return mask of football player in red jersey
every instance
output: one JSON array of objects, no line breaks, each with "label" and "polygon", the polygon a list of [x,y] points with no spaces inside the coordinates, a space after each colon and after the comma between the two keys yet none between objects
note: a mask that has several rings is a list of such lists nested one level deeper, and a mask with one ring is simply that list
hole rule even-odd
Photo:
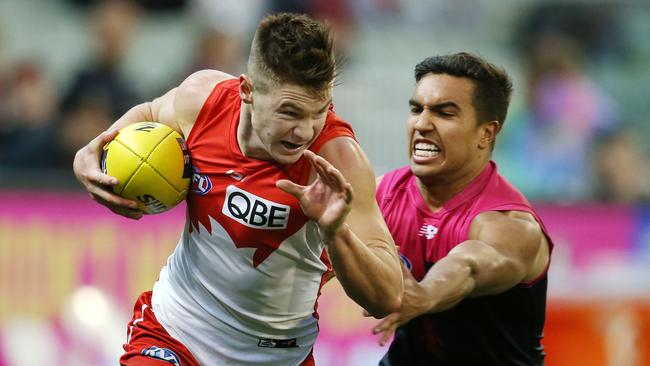
[{"label": "football player in red jersey", "polygon": [[152,365],[160,360],[178,364],[313,365],[312,348],[318,330],[315,303],[331,267],[348,295],[377,318],[399,309],[403,287],[397,252],[374,199],[375,183],[372,170],[349,125],[334,113],[331,100],[337,65],[327,27],[302,15],[282,14],[265,17],[258,27],[252,44],[247,73],[238,77],[210,69],[193,73],[177,87],[153,101],[133,107],[110,128],[77,152],[74,162],[74,173],[94,199],[118,214],[137,220],[142,216],[135,202],[116,196],[110,188],[117,180],[99,171],[100,150],[123,126],[140,121],[155,121],[167,124],[185,136],[197,180],[202,183],[188,194],[188,222],[177,247],[162,270],[153,290],[138,298],[121,365]]}]

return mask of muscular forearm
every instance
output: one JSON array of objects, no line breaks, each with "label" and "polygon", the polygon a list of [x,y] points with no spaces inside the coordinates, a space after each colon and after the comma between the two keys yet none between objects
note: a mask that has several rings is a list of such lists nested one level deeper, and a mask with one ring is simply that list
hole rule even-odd
[{"label": "muscular forearm", "polygon": [[428,272],[420,284],[429,297],[426,313],[438,312],[446,310],[454,306],[467,297],[491,294],[502,292],[512,287],[522,280],[524,273],[523,268],[499,253],[492,247],[476,240],[468,240],[455,248],[449,254],[434,265]]},{"label": "muscular forearm", "polygon": [[397,256],[389,243],[368,244],[363,243],[345,224],[336,234],[326,237],[325,240],[328,247],[328,254],[336,275],[348,295],[371,314],[376,317],[383,317],[396,310],[400,307],[403,288],[402,277]]},{"label": "muscular forearm", "polygon": [[456,305],[464,298],[470,295],[476,285],[472,273],[471,266],[463,260],[450,255],[437,262],[427,273],[424,279],[417,286],[422,287],[425,298],[420,301],[422,308],[422,313],[432,313],[446,310]]}]

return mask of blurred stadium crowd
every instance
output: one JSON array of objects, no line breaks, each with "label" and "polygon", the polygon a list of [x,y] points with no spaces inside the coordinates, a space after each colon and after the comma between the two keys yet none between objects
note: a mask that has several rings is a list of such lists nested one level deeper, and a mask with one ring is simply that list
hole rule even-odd
[{"label": "blurred stadium crowd", "polygon": [[[266,13],[281,11],[304,12],[331,23],[343,64],[333,98],[338,113],[351,122],[378,175],[407,163],[405,126],[415,64],[430,55],[464,51],[475,52],[508,70],[516,84],[508,119],[497,140],[494,158],[503,174],[537,204],[557,244],[550,273],[546,345],[553,365],[650,365],[650,307],[647,300],[650,289],[650,102],[650,3],[646,0],[615,1],[327,0],[0,0],[0,281],[0,366],[55,364],[68,365],[114,365],[133,297],[150,286],[175,242],[184,213],[180,212],[146,218],[151,231],[111,214],[88,199],[74,179],[71,166],[74,153],[132,106],[160,95],[195,70],[212,67],[237,75],[244,71],[250,40],[258,20]],[[373,342],[364,323],[354,323],[342,290],[339,295],[324,299],[319,365],[344,365],[341,358],[372,360]],[[367,364],[350,360],[350,366]]]},{"label": "blurred stadium crowd", "polygon": [[243,72],[253,27],[264,13],[278,11],[304,12],[331,22],[339,52],[346,61],[334,101],[339,112],[353,123],[379,174],[405,163],[403,129],[414,63],[431,54],[463,50],[477,52],[506,67],[516,80],[514,105],[499,140],[495,159],[504,173],[534,201],[574,201],[597,200],[628,203],[647,202],[650,197],[648,150],[650,108],[646,101],[650,88],[650,43],[650,6],[644,2],[570,2],[528,1],[474,2],[470,1],[430,2],[419,0],[268,0],[132,0],[63,0],[44,2],[33,0],[4,0],[0,5],[0,187],[38,186],[49,173],[55,186],[74,187],[69,171],[74,151],[105,129],[131,106],[154,97],[178,83],[192,71],[212,67],[235,74]]}]

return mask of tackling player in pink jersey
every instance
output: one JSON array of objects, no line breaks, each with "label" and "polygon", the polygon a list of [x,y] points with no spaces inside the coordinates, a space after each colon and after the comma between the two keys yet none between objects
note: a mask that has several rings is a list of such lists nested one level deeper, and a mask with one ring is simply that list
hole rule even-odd
[{"label": "tackling player in pink jersey", "polygon": [[544,365],[544,351],[541,344],[545,315],[547,273],[552,245],[542,222],[525,197],[498,174],[496,164],[490,160],[496,137],[505,120],[512,88],[509,78],[503,70],[474,55],[460,53],[451,55],[427,58],[415,67],[416,88],[410,100],[410,113],[407,121],[409,165],[384,175],[378,185],[377,200],[402,258],[405,290],[401,309],[381,320],[373,330],[382,345],[394,334],[394,339],[380,366],[512,365]]},{"label": "tackling player in pink jersey", "polygon": [[143,293],[137,301],[120,365],[277,365],[313,365],[312,349],[318,330],[316,303],[322,285],[332,270],[350,297],[379,318],[400,308],[403,285],[397,252],[374,198],[375,182],[372,170],[349,125],[333,113],[332,92],[336,68],[328,28],[302,15],[282,14],[264,17],[254,36],[246,74],[238,78],[215,70],[203,70],[190,76],[178,86],[154,101],[133,107],[110,128],[78,152],[73,165],[76,176],[96,200],[117,213],[136,220],[142,216],[135,203],[115,195],[107,187],[117,183],[115,178],[102,174],[98,165],[102,146],[113,138],[119,128],[140,121],[158,121],[172,126],[186,138],[194,169],[193,184],[187,198],[188,218],[179,242],[151,292]]}]

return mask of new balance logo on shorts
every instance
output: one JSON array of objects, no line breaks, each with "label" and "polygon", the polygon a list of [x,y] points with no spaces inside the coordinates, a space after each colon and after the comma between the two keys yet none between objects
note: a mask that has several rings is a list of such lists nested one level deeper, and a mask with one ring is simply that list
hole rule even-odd
[{"label": "new balance logo on shorts", "polygon": [[285,205],[270,201],[231,185],[226,188],[226,196],[222,212],[223,214],[248,227],[259,229],[275,230],[286,229],[290,211],[290,206]]},{"label": "new balance logo on shorts", "polygon": [[181,366],[181,363],[177,355],[172,351],[166,348],[160,348],[156,346],[152,346],[152,347],[141,350],[141,354],[149,357],[162,360],[170,363],[176,366]]}]

